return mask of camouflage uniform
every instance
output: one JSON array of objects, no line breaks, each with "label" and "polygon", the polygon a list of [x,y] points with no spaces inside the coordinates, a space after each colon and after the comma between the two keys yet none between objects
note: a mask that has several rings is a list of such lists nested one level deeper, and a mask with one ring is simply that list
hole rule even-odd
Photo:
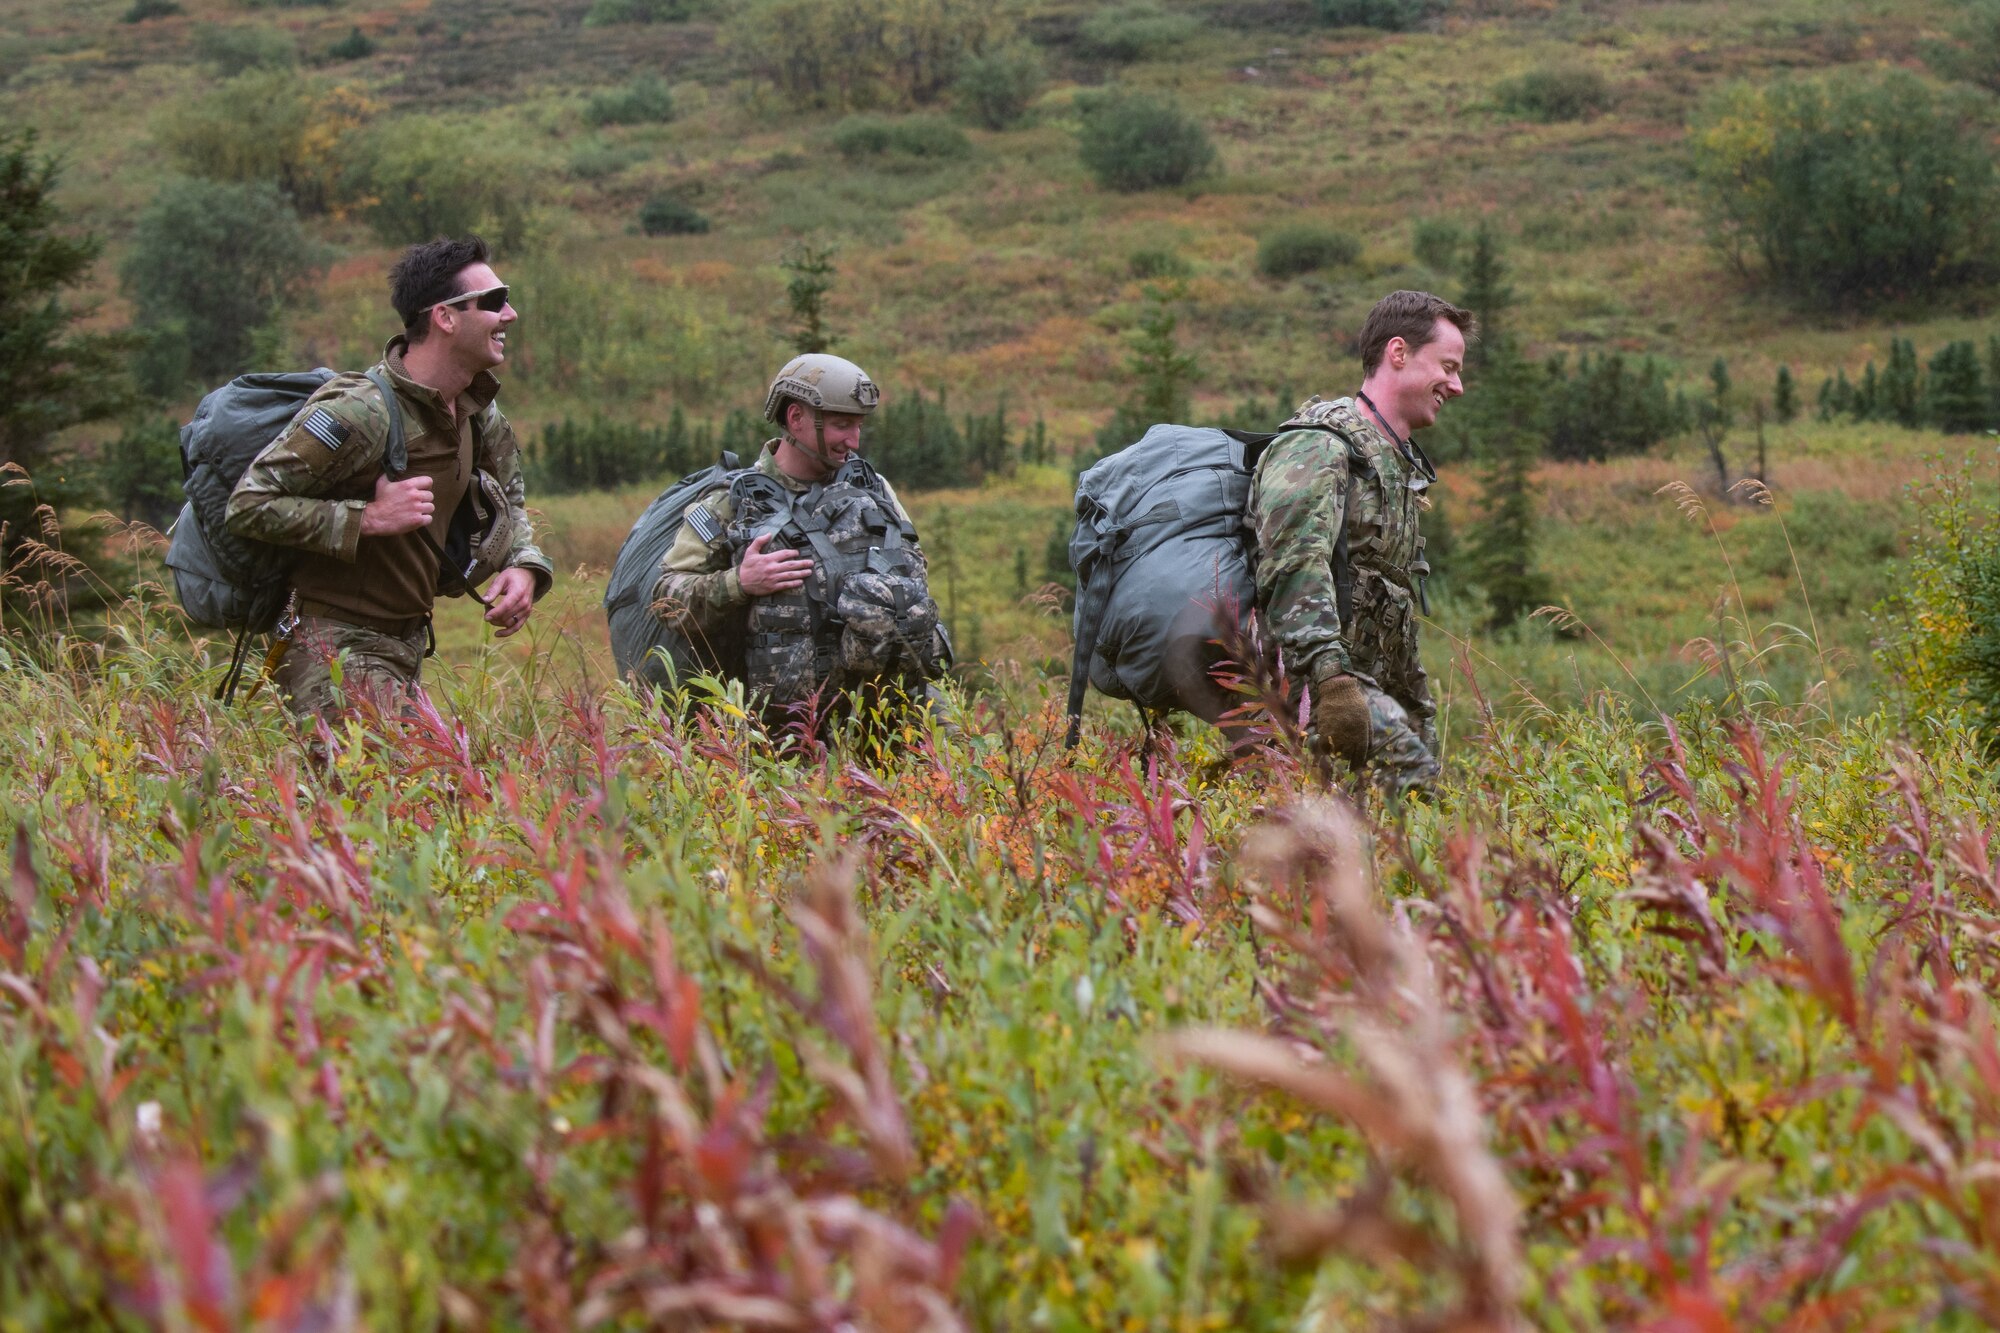
[{"label": "camouflage uniform", "polygon": [[[1413,454],[1388,437],[1353,399],[1308,399],[1287,427],[1312,422],[1332,427],[1336,436],[1319,429],[1287,429],[1267,446],[1253,486],[1247,519],[1255,535],[1257,604],[1292,676],[1314,684],[1345,673],[1361,681],[1370,711],[1369,765],[1378,781],[1397,793],[1426,785],[1438,776],[1435,706],[1419,654],[1416,618],[1423,579],[1429,573],[1417,524],[1429,478]],[[1333,566],[1335,544],[1344,525],[1353,586],[1351,624],[1341,622]]]},{"label": "camouflage uniform", "polygon": [[[692,503],[665,558],[651,598],[656,612],[669,627],[695,641],[716,640],[731,617],[742,617],[750,599],[742,590],[726,531],[735,518],[733,503],[725,484]],[[787,475],[776,463],[776,439],[765,444],[753,466],[794,493],[806,492],[813,484]],[[882,484],[897,515],[908,517],[886,478]],[[702,528],[716,535],[704,538]]]},{"label": "camouflage uniform", "polygon": [[[342,374],[317,391],[281,435],[252,461],[228,501],[228,528],[240,536],[300,549],[311,564],[353,565],[362,554],[361,517],[380,473],[388,438],[388,412],[374,383],[362,374]],[[418,680],[438,571],[436,557],[420,547],[411,556],[422,566],[413,576],[422,590],[406,614],[391,622],[362,624],[340,615],[304,617],[275,675],[296,714],[332,712],[337,693],[327,665],[335,653],[347,653],[344,686],[391,694],[408,691]],[[449,432],[446,444],[471,430],[471,464],[496,480],[513,516],[513,540],[503,564],[531,571],[538,600],[553,582],[553,564],[535,545],[525,506],[520,447],[509,423],[494,404],[500,381],[483,371],[453,405],[455,416],[448,419],[437,391],[410,379],[403,364],[404,338],[390,341],[381,364],[395,387],[413,459],[430,433]],[[450,518],[441,504],[437,525],[448,526]]]},{"label": "camouflage uniform", "polygon": [[[421,625],[399,637],[329,618],[301,616],[292,629],[289,647],[272,676],[296,716],[335,718],[345,705],[366,698],[385,711],[398,711],[416,683],[427,645],[427,632]],[[335,684],[331,663],[339,659],[341,680]]]}]

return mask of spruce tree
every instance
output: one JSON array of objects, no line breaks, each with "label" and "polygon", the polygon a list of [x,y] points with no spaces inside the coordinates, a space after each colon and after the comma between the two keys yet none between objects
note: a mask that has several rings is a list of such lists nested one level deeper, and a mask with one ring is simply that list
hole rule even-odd
[{"label": "spruce tree", "polygon": [[1989,397],[1989,404],[1995,417],[2000,419],[2000,335],[1989,335],[1986,352],[1986,379]]},{"label": "spruce tree", "polygon": [[[0,282],[0,464],[15,463],[35,474],[38,485],[55,479],[39,475],[51,440],[64,428],[113,416],[125,402],[116,368],[119,344],[104,336],[78,332],[75,326],[90,313],[64,298],[87,280],[101,246],[94,237],[69,233],[53,199],[61,167],[55,158],[38,152],[35,131],[0,131],[0,259],[6,275]],[[26,504],[26,488],[14,487],[8,496]]]},{"label": "spruce tree", "polygon": [[1863,377],[1854,394],[1852,414],[1857,421],[1874,419],[1882,414],[1882,400],[1879,377],[1873,360],[1866,365]]},{"label": "spruce tree", "polygon": [[1724,440],[1735,419],[1731,379],[1726,360],[1718,356],[1713,362],[1709,371],[1710,393],[1695,406],[1694,419],[1717,473],[1717,494],[1727,495],[1732,479],[1723,446]]},{"label": "spruce tree", "polygon": [[1774,417],[1781,423],[1789,423],[1798,416],[1799,404],[1794,379],[1788,366],[1780,365],[1776,374],[1772,401]]},{"label": "spruce tree", "polygon": [[826,321],[826,298],[832,287],[836,268],[833,262],[835,249],[802,242],[787,250],[780,260],[780,268],[788,274],[787,301],[794,323],[791,339],[794,351],[801,354],[831,352],[835,343],[835,336]]},{"label": "spruce tree", "polygon": [[1190,410],[1190,386],[1199,366],[1196,356],[1182,352],[1176,335],[1178,317],[1172,305],[1186,293],[1178,284],[1146,288],[1147,303],[1133,332],[1128,335],[1128,354],[1125,367],[1133,386],[1131,395],[1097,434],[1098,457],[1104,457],[1136,441],[1153,424],[1184,421]]},{"label": "spruce tree", "polygon": [[1984,383],[1977,350],[1971,341],[1952,342],[1937,353],[1930,362],[1925,407],[1928,418],[1938,429],[1950,433],[1973,433],[1985,430],[1994,419]]},{"label": "spruce tree", "polygon": [[1466,565],[1487,599],[1489,628],[1512,626],[1550,600],[1549,581],[1536,562],[1539,497],[1533,476],[1541,442],[1534,425],[1541,372],[1521,356],[1511,337],[1503,334],[1487,340],[1473,430],[1482,457],[1483,505],[1466,541]]},{"label": "spruce tree", "polygon": [[[125,342],[113,336],[78,331],[90,311],[67,298],[88,280],[100,247],[96,239],[67,229],[54,199],[61,164],[38,151],[35,131],[0,129],[0,418],[0,464],[16,465],[29,473],[29,484],[0,485],[0,572],[12,569],[23,538],[38,535],[35,507],[44,502],[58,509],[87,499],[73,482],[65,486],[56,443],[59,433],[72,426],[112,418],[127,406],[131,396],[120,363]],[[65,583],[68,577],[50,568],[34,572]]]},{"label": "spruce tree", "polygon": [[1923,401],[1921,373],[1913,343],[1906,338],[1892,339],[1889,363],[1879,385],[1879,409],[1882,414],[1907,428],[1915,428],[1920,424]]},{"label": "spruce tree", "polygon": [[1474,235],[1470,254],[1464,266],[1464,285],[1460,302],[1475,313],[1481,327],[1482,339],[1469,348],[1466,360],[1469,371],[1479,371],[1489,358],[1483,348],[1485,343],[1496,343],[1505,335],[1505,311],[1514,303],[1515,294],[1507,279],[1507,267],[1500,254],[1499,240],[1489,224],[1482,222]]}]

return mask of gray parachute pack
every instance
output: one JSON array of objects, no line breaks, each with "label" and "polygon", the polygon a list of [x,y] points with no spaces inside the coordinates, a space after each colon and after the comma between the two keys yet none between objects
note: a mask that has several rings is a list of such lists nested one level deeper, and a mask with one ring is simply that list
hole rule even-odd
[{"label": "gray parachute pack", "polygon": [[695,501],[743,471],[736,455],[725,451],[717,464],[687,476],[657,496],[636,521],[617,555],[603,600],[616,668],[621,677],[631,676],[643,684],[664,686],[692,674],[742,675],[741,636],[732,635],[733,642],[697,645],[667,626],[652,610],[652,594],[666,555],[674,543],[686,513]]},{"label": "gray parachute pack", "polygon": [[[1238,702],[1210,674],[1247,638],[1255,599],[1254,540],[1245,520],[1256,465],[1275,434],[1159,423],[1135,443],[1094,463],[1079,476],[1068,559],[1077,576],[1068,742],[1076,744],[1087,685],[1151,714],[1185,710],[1212,722]],[[1344,530],[1335,544],[1336,584],[1344,593],[1349,588]]]},{"label": "gray parachute pack", "polygon": [[288,577],[298,557],[298,551],[236,536],[226,526],[226,508],[234,487],[253,459],[285,430],[306,400],[336,374],[323,366],[306,372],[245,374],[206,395],[179,432],[186,501],[174,524],[166,563],[173,572],[177,598],[191,621],[205,627],[260,632],[271,628],[284,604]]}]

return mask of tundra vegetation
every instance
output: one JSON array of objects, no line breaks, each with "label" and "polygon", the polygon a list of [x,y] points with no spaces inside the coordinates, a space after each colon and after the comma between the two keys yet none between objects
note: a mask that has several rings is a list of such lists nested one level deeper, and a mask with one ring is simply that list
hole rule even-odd
[{"label": "tundra vegetation", "polygon": [[[1992,202],[1994,6],[1986,1],[1335,0],[1100,6],[1057,0],[602,0],[489,6],[27,1],[0,44],[0,383],[0,1124],[0,1328],[1963,1328],[2000,1323],[1993,752],[2000,746],[2000,544]],[[1263,710],[1268,746],[1234,767],[1196,726],[1143,737],[1128,712],[1094,706],[1083,747],[1060,749],[1068,637],[1061,545],[1075,470],[1163,416],[1268,430],[1306,393],[1352,389],[1351,337],[1374,296],[1409,284],[1474,303],[1490,328],[1437,431],[1427,642],[1449,744],[1438,799],[1397,812],[1325,803],[1284,709]],[[216,377],[254,366],[366,365],[389,327],[382,273],[407,239],[484,227],[521,305],[502,400],[529,445],[533,504],[564,575],[524,636],[498,642],[465,605],[443,607],[425,707],[343,722],[316,770],[268,694],[227,709],[208,699],[229,646],[180,622],[164,590],[158,531],[179,482],[172,427]],[[598,595],[629,522],[670,477],[763,436],[755,411],[774,365],[807,342],[857,358],[888,390],[868,446],[912,504],[963,661],[936,717],[887,737],[771,738],[718,681],[643,696],[609,679]]]}]

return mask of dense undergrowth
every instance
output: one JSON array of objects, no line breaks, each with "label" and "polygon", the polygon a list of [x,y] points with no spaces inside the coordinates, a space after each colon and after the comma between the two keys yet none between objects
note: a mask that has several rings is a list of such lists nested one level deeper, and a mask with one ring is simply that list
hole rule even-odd
[{"label": "dense undergrowth", "polygon": [[[543,689],[491,664],[438,675],[434,705],[407,719],[361,717],[326,737],[333,759],[316,772],[269,699],[229,712],[203,698],[201,665],[157,619],[124,621],[111,649],[37,644],[0,674],[12,864],[0,925],[0,1327],[40,1327],[1120,1327],[1662,1327],[1971,1326],[2000,1317],[2000,1239],[1993,1226],[2000,1060],[1991,1011],[2000,880],[1989,856],[1993,793],[1974,739],[1955,724],[1926,724],[1907,745],[1878,714],[1835,725],[1691,710],[1673,727],[1601,708],[1482,719],[1439,803],[1379,817],[1367,842],[1281,752],[1231,772],[1200,738],[1144,752],[1107,730],[1065,755],[1053,706],[1022,689],[957,702],[888,750],[772,746],[730,704]],[[1291,1090],[1281,1098],[1200,1070],[1203,1063]]]}]

